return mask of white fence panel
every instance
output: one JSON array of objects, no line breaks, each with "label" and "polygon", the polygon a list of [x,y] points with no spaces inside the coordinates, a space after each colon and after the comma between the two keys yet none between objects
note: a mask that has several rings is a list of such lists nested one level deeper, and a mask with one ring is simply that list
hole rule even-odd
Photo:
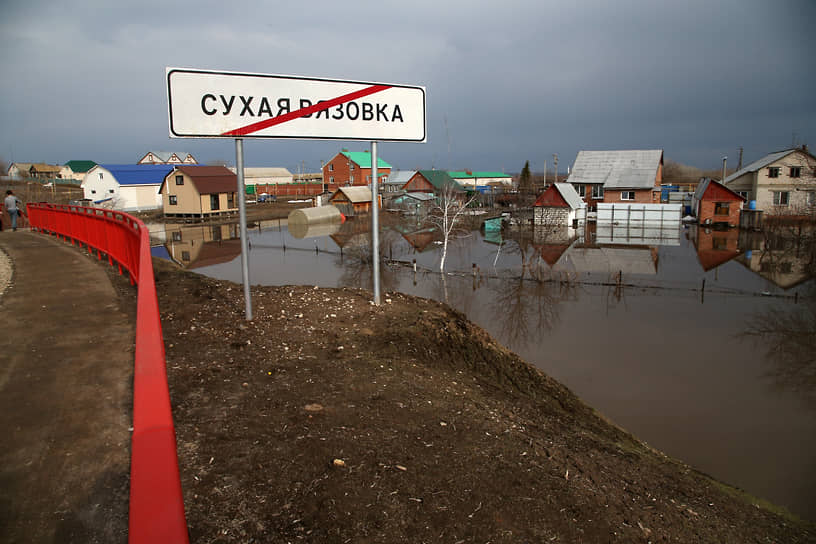
[{"label": "white fence panel", "polygon": [[598,203],[597,208],[597,225],[619,225],[665,227],[681,223],[682,217],[682,204],[651,204],[633,203],[629,204],[617,203]]}]

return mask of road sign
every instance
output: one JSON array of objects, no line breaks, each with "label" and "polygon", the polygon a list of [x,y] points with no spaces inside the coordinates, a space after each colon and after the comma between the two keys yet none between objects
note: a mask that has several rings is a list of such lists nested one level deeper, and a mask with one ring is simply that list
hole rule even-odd
[{"label": "road sign", "polygon": [[263,74],[249,74],[176,68],[167,68],[167,84],[170,138],[277,138],[425,142],[426,136],[425,87]]}]

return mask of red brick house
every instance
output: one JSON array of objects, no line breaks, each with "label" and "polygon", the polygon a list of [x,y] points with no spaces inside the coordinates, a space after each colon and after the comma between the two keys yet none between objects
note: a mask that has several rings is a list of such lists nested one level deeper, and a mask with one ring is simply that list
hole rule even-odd
[{"label": "red brick house", "polygon": [[737,193],[716,181],[706,178],[699,183],[692,199],[692,211],[701,225],[708,224],[726,224],[732,227],[739,225],[741,209],[745,199]]},{"label": "red brick house", "polygon": [[[323,182],[329,191],[336,191],[339,187],[354,186],[366,186],[372,183],[371,177],[372,173],[371,155],[368,151],[360,152],[350,152],[344,149],[323,166]],[[391,173],[392,166],[378,156],[377,161],[377,170],[378,184],[382,185]]]},{"label": "red brick house", "polygon": [[584,199],[590,211],[595,211],[598,202],[611,203],[659,203],[663,171],[663,150],[579,151],[567,182],[571,183],[580,197]]}]

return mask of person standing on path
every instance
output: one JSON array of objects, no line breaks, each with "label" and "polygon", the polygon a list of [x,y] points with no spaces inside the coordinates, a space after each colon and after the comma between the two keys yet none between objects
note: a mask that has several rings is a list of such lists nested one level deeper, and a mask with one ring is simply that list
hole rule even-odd
[{"label": "person standing on path", "polygon": [[12,190],[7,190],[5,199],[4,200],[4,206],[10,217],[12,230],[17,231],[17,220],[20,210],[21,201],[14,195]]}]

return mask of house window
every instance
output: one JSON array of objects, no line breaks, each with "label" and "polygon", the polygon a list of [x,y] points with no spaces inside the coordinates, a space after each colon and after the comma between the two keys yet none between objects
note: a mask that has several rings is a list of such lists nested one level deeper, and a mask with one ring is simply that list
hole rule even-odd
[{"label": "house window", "polygon": [[807,193],[807,205],[810,206],[816,206],[816,191],[811,191]]},{"label": "house window", "polygon": [[169,204],[172,205],[177,205],[177,196],[175,195],[169,195]]},{"label": "house window", "polygon": [[98,173],[100,181],[102,178],[103,180],[103,173],[101,172]]},{"label": "house window", "polygon": [[349,167],[350,171],[354,171],[355,167],[355,166],[356,165],[352,164],[351,163]]},{"label": "house window", "polygon": [[178,185],[182,185],[184,184],[184,180],[183,175],[179,175],[175,176],[175,184]]},{"label": "house window", "polygon": [[109,189],[109,193],[113,194],[114,193],[114,189]]},{"label": "house window", "polygon": [[330,176],[329,181],[330,184],[334,184],[334,177],[332,176]]},{"label": "house window", "polygon": [[91,190],[92,195],[93,194],[96,194],[96,190]]},{"label": "house window", "polygon": [[577,184],[576,183],[575,188],[578,194],[582,198],[586,196],[586,186],[582,184]]},{"label": "house window", "polygon": [[737,191],[737,194],[747,200],[748,198],[748,191]]},{"label": "house window", "polygon": [[729,215],[729,202],[715,202],[714,215]]},{"label": "house window", "polygon": [[213,211],[219,210],[219,195],[217,194],[212,194],[214,195],[210,195],[210,209]]},{"label": "house window", "polygon": [[232,208],[236,207],[234,205],[235,193],[228,193],[227,200],[227,206],[228,208]]},{"label": "house window", "polygon": [[354,176],[352,174],[349,179],[349,180],[353,185],[354,180]]},{"label": "house window", "polygon": [[793,167],[790,167],[790,177],[793,178],[799,178],[801,175],[801,167],[797,166]]},{"label": "house window", "polygon": [[625,191],[621,192],[621,200],[628,200],[632,201],[635,200],[635,192],[633,191]]},{"label": "house window", "polygon": [[773,204],[777,206],[788,206],[789,202],[789,197],[790,193],[787,191],[773,191]]},{"label": "house window", "polygon": [[604,190],[602,185],[593,185],[592,188],[592,198],[597,199],[602,199],[604,196]]},{"label": "house window", "polygon": [[781,168],[779,167],[769,167],[768,172],[768,177],[771,178],[778,178],[780,173]]},{"label": "house window", "polygon": [[172,234],[172,240],[175,241],[181,241],[182,239],[182,235],[181,231],[173,231]]},{"label": "house window", "polygon": [[190,252],[188,251],[182,251],[182,260],[186,261],[190,261]]},{"label": "house window", "polygon": [[332,172],[334,171],[334,166],[333,164],[329,164],[329,171]]}]

